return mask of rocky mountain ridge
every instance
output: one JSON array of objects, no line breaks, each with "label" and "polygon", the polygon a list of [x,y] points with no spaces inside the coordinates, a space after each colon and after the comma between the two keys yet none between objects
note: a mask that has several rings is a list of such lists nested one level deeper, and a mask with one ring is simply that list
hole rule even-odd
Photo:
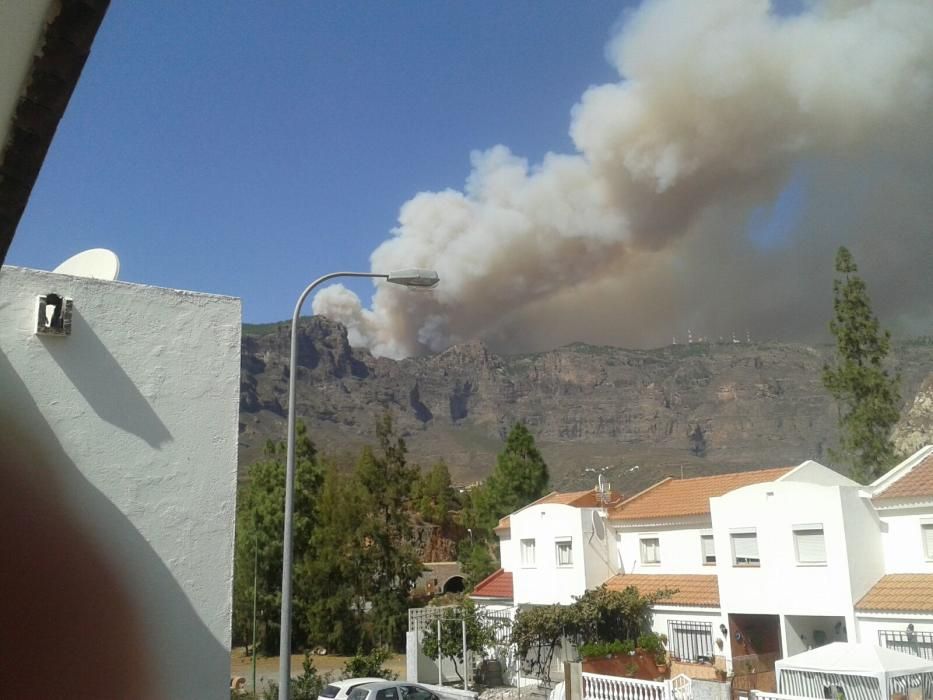
[{"label": "rocky mountain ridge", "polygon": [[[360,446],[372,440],[374,419],[388,409],[408,443],[413,461],[426,465],[444,458],[457,482],[466,484],[487,476],[510,426],[521,419],[530,427],[549,464],[555,487],[590,487],[596,478],[583,468],[605,468],[615,488],[631,493],[665,474],[692,476],[736,469],[792,464],[811,458],[826,462],[836,436],[836,406],[821,385],[821,371],[833,348],[793,344],[699,343],[648,350],[633,350],[576,343],[547,352],[500,356],[479,341],[458,345],[436,355],[395,361],[350,347],[345,328],[320,316],[300,321],[298,345],[298,412],[322,451],[351,459]],[[240,451],[242,467],[259,457],[266,438],[282,438],[287,404],[289,326],[285,322],[254,336],[247,327],[242,344]],[[933,342],[915,342],[896,345],[891,363],[902,375],[905,420],[902,432],[912,443],[924,440],[932,423],[925,397],[933,383]]]}]

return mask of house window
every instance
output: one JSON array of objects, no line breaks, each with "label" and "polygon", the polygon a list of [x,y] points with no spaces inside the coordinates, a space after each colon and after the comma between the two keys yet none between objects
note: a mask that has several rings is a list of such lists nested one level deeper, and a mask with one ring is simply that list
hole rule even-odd
[{"label": "house window", "polygon": [[660,564],[660,560],[659,537],[649,537],[647,538],[641,538],[640,542],[641,560],[641,564]]},{"label": "house window", "polygon": [[760,565],[756,530],[752,529],[746,529],[729,532],[732,546],[733,560],[733,565],[737,567],[747,566],[751,567]]},{"label": "house window", "polygon": [[705,534],[701,534],[701,547],[702,565],[714,565],[716,562],[716,558],[713,535],[710,533]]},{"label": "house window", "polygon": [[925,559],[929,561],[933,560],[933,523],[923,523],[921,526],[921,532],[924,550]]},{"label": "house window", "polygon": [[523,567],[535,567],[535,539],[531,539],[522,539],[520,543],[521,547],[521,562]]},{"label": "house window", "polygon": [[799,564],[822,564],[826,562],[826,554],[823,528],[822,524],[794,525],[793,534],[796,557]]},{"label": "house window", "polygon": [[569,538],[562,538],[555,541],[556,551],[556,558],[557,566],[562,567],[567,567],[572,566],[572,540]]},{"label": "house window", "polygon": [[708,622],[685,620],[668,620],[668,639],[667,648],[670,655],[674,658],[682,661],[695,662],[711,662],[713,655],[712,623]]}]

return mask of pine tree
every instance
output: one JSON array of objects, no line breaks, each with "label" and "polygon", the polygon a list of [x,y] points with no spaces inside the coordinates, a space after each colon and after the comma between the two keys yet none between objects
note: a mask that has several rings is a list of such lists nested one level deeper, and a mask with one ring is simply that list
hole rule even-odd
[{"label": "pine tree", "polygon": [[454,503],[454,498],[450,474],[445,462],[441,460],[432,467],[430,471],[423,475],[418,482],[418,492],[419,510],[425,521],[440,525],[446,525],[449,519],[449,512]]},{"label": "pine tree", "polygon": [[360,530],[362,496],[357,480],[340,471],[333,465],[328,465],[325,471],[319,502],[319,521],[312,537],[312,547],[317,556],[304,560],[296,569],[296,577],[308,591],[307,599],[308,603],[304,611],[310,641],[333,652],[345,654],[354,654],[360,645],[365,603],[362,594],[359,573],[363,557],[362,536]]},{"label": "pine tree", "polygon": [[362,556],[358,573],[361,597],[372,605],[368,617],[368,646],[400,646],[406,628],[409,594],[423,568],[411,543],[412,531],[409,512],[417,470],[406,463],[407,448],[403,439],[395,435],[391,418],[387,413],[376,426],[378,449],[365,448],[357,466],[355,476],[360,486],[360,531],[362,538]]},{"label": "pine tree", "polygon": [[501,517],[515,511],[546,494],[549,480],[548,468],[536,446],[533,437],[524,424],[517,422],[510,431],[504,450],[498,455],[495,469],[475,497],[477,513],[483,526],[491,530]]},{"label": "pine tree", "polygon": [[877,317],[873,314],[865,283],[857,273],[858,269],[849,251],[844,247],[839,247],[835,263],[837,277],[834,281],[834,317],[829,327],[836,340],[836,352],[834,364],[824,366],[823,384],[839,404],[840,449],[833,452],[833,457],[849,464],[853,478],[862,483],[867,483],[887,471],[896,461],[895,448],[891,439],[891,432],[899,417],[899,376],[890,376],[883,365],[890,348],[890,332],[881,329]]}]

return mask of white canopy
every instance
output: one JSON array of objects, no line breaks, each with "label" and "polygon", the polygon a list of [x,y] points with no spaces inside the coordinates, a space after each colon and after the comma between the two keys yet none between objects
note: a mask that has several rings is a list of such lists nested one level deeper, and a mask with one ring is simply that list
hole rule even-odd
[{"label": "white canopy", "polygon": [[856,698],[863,700],[885,700],[895,693],[905,693],[909,687],[928,688],[933,684],[933,661],[870,644],[836,642],[775,662],[778,692],[807,697],[824,698],[825,688],[840,688],[849,700]]}]

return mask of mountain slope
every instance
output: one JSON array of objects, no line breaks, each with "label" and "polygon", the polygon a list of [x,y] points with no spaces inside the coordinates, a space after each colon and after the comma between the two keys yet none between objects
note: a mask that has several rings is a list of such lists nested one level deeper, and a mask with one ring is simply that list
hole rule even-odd
[{"label": "mountain slope", "polygon": [[[574,344],[543,353],[499,356],[478,342],[459,345],[433,356],[392,361],[349,346],[344,328],[319,316],[302,320],[299,328],[298,411],[322,451],[350,459],[360,446],[372,440],[374,419],[385,410],[391,411],[408,442],[413,460],[425,465],[436,459],[446,459],[457,482],[468,483],[488,475],[510,424],[521,419],[530,427],[548,461],[554,484],[562,488],[591,486],[595,479],[582,468],[607,466],[612,485],[629,493],[666,473],[691,476],[734,469],[791,464],[810,458],[828,461],[827,451],[836,437],[836,407],[821,385],[821,370],[832,348],[787,344],[691,344],[647,351]],[[288,374],[288,324],[283,323],[253,335],[247,326],[243,339],[240,441],[241,467],[258,458],[266,439],[284,437]],[[905,409],[913,404],[919,385],[933,370],[933,344],[913,343],[897,346],[893,362],[902,374]]]}]

